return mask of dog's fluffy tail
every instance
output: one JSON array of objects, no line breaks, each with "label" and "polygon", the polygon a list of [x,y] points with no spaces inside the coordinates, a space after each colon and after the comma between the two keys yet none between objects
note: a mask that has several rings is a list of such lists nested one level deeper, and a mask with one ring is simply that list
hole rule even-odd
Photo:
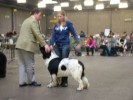
[{"label": "dog's fluffy tail", "polygon": [[86,76],[85,75],[84,71],[85,69],[84,64],[80,61],[77,62],[82,66],[83,71],[82,69],[82,73],[81,78],[83,82],[83,84],[85,89],[89,88],[90,85]]},{"label": "dog's fluffy tail", "polygon": [[85,69],[84,64],[80,61],[77,62],[82,66],[83,71],[82,69],[82,72],[81,79],[85,76],[84,69]]}]

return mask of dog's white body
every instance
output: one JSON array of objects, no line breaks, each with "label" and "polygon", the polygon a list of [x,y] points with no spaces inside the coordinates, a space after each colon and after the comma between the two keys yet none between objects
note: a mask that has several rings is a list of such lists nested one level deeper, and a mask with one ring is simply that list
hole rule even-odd
[{"label": "dog's white body", "polygon": [[[78,75],[76,75],[76,74],[79,74],[82,73],[82,67],[81,66],[79,66],[78,61],[77,59],[69,59],[69,58],[65,58],[60,62],[60,64],[59,64],[58,74],[57,74],[57,77],[61,77],[61,76],[69,76],[70,75],[78,76]],[[67,70],[65,72],[61,70],[61,67],[62,65],[66,65],[67,66]],[[79,73],[79,72],[81,72]],[[75,75],[74,74],[75,74]]]},{"label": "dog's white body", "polygon": [[[77,82],[78,80],[79,86],[77,89],[78,90],[82,90],[86,88],[86,90],[89,86],[89,83],[87,77],[86,79],[85,75],[81,78],[83,70],[83,66],[82,66],[79,64],[77,59],[73,59],[65,58],[61,60],[58,67],[58,73],[56,74],[52,74],[51,77],[51,82],[46,86],[49,87],[54,87],[58,85],[60,81],[60,77],[67,76],[71,75]],[[50,61],[56,58],[58,58],[58,56],[53,52],[51,52],[51,54],[50,58],[46,59],[46,65],[49,66]],[[62,71],[62,66],[65,66],[66,68],[65,72],[63,69]]]}]

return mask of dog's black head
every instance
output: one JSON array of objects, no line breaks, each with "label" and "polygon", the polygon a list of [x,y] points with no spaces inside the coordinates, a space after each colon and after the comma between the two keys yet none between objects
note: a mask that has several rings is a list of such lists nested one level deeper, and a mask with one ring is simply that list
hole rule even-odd
[{"label": "dog's black head", "polygon": [[45,52],[45,48],[44,47],[40,47],[40,50],[43,56],[43,60],[44,59],[50,58],[51,54],[51,51],[48,53]]}]

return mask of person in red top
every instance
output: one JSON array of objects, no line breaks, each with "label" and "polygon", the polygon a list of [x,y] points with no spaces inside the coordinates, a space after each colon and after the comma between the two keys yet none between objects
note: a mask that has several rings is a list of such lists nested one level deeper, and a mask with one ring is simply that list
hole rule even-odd
[{"label": "person in red top", "polygon": [[92,53],[92,57],[93,56],[95,48],[96,48],[96,42],[92,35],[86,40],[86,49],[87,55],[89,55],[89,51],[93,52]]}]

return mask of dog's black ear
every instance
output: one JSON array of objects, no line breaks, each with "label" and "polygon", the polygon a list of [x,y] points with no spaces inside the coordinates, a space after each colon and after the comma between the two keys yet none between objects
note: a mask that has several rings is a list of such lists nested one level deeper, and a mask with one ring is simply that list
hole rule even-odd
[{"label": "dog's black ear", "polygon": [[45,54],[45,48],[44,47],[40,47],[40,50],[42,54]]},{"label": "dog's black ear", "polygon": [[45,53],[45,48],[44,47],[40,47],[40,50],[42,54],[43,58],[44,59],[45,59],[46,51]]},{"label": "dog's black ear", "polygon": [[43,59],[49,58],[51,56],[51,52],[47,53],[45,52],[45,48],[44,47],[40,47],[40,50],[43,56]]}]

